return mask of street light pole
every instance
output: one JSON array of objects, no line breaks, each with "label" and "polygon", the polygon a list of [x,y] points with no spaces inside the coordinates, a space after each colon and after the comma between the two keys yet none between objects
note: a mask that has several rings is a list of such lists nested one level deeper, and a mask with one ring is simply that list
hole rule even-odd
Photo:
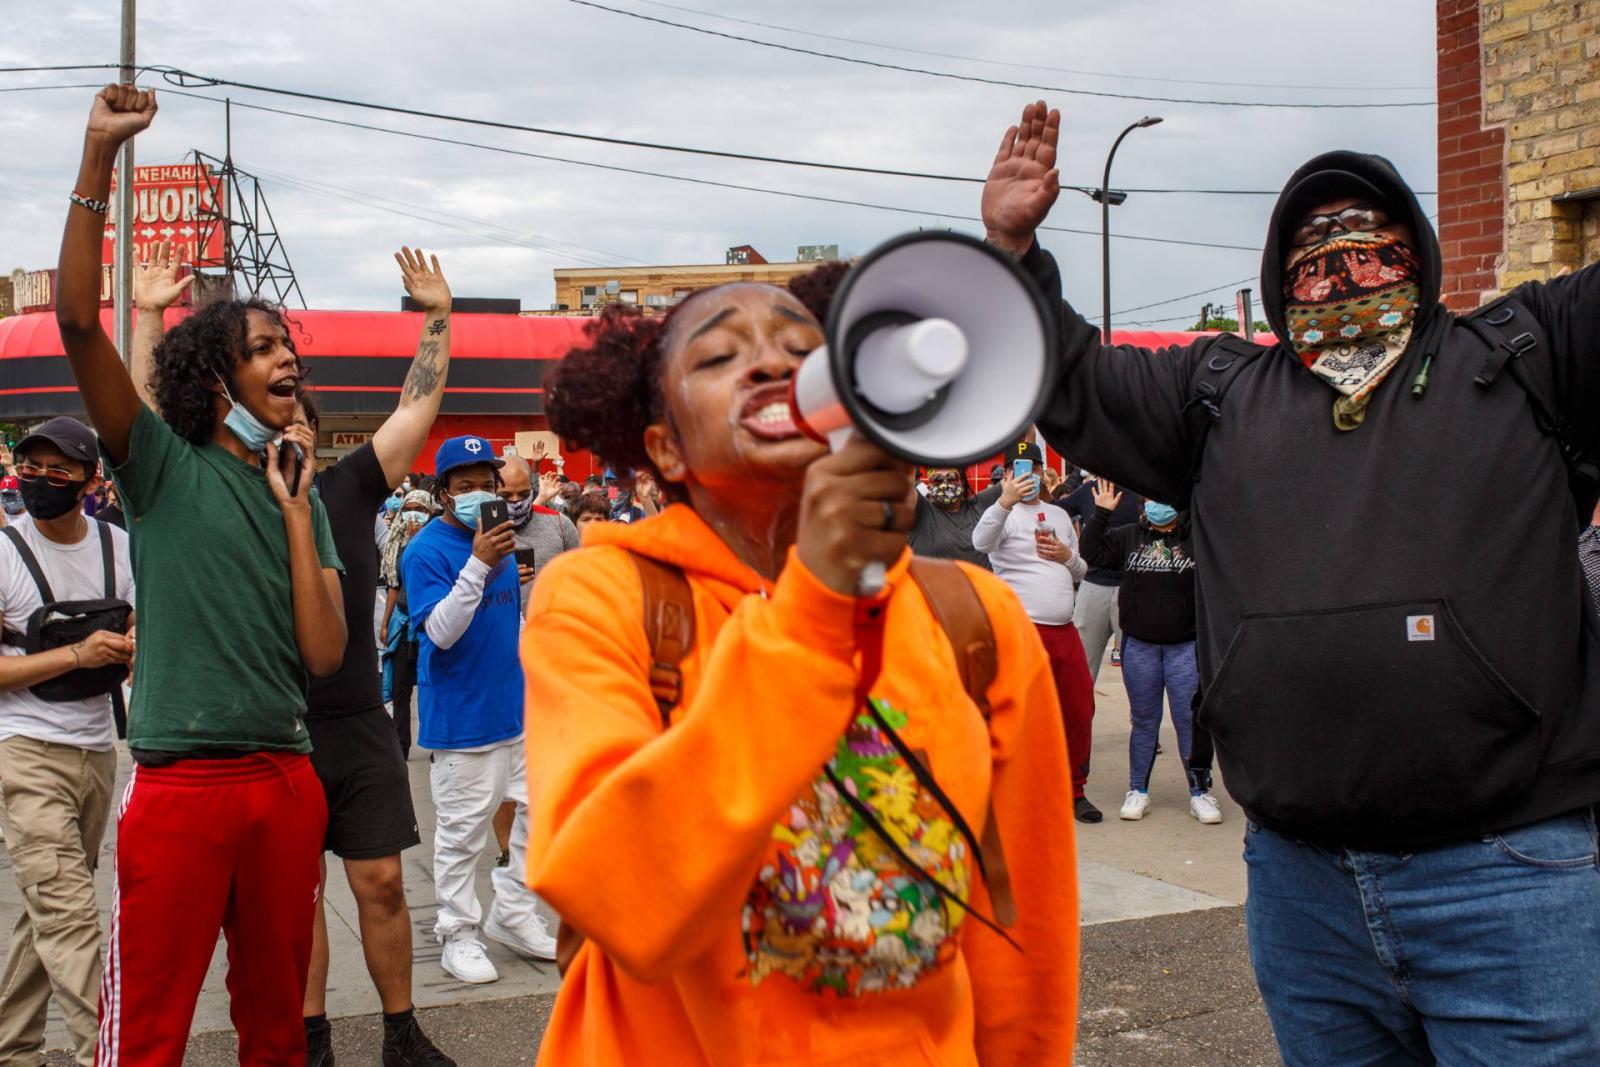
[{"label": "street light pole", "polygon": [[1116,139],[1107,157],[1099,199],[1102,206],[1102,267],[1103,289],[1103,343],[1109,345],[1111,341],[1111,289],[1109,229],[1109,211],[1112,201],[1109,183],[1113,159],[1123,140],[1135,129],[1153,126],[1163,121],[1161,117],[1146,116],[1126,127]]},{"label": "street light pole", "polygon": [[[135,215],[133,199],[134,140],[132,136],[124,141],[119,154],[117,171],[114,274],[113,295],[115,345],[125,364],[130,360],[133,321],[132,306],[133,228]],[[136,81],[135,59],[136,0],[122,0],[120,40],[120,82],[131,85]]]}]

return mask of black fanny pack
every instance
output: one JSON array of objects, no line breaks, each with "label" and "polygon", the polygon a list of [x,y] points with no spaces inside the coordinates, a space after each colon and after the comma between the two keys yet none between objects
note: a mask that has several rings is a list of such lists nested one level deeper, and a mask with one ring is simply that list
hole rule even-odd
[{"label": "black fanny pack", "polygon": [[[20,533],[10,526],[0,530],[15,547],[37,587],[42,605],[28,616],[25,630],[20,632],[7,628],[0,635],[0,643],[17,647],[31,655],[79,643],[100,630],[125,633],[134,608],[125,601],[117,599],[113,542],[107,524],[98,520],[106,597],[98,600],[56,601],[40,564]],[[107,694],[120,695],[120,684],[129,676],[127,666],[116,664],[95,668],[79,668],[32,686],[29,691],[42,700],[54,702],[74,701]]]}]

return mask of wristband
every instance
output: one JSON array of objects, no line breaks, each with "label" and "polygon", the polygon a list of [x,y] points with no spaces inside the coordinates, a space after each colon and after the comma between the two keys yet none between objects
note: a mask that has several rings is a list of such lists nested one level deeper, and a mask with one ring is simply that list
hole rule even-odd
[{"label": "wristband", "polygon": [[74,669],[81,669],[81,658],[79,652],[79,645],[76,644],[70,647],[74,654],[75,660],[75,665]]},{"label": "wristband", "polygon": [[104,215],[108,213],[109,206],[105,201],[92,199],[73,191],[69,197],[70,201],[97,214]]}]

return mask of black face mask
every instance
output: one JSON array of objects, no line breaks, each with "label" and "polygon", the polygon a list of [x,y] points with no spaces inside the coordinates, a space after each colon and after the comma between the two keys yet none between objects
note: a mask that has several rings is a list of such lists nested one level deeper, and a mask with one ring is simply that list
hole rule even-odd
[{"label": "black face mask", "polygon": [[33,518],[48,521],[58,518],[68,513],[78,506],[81,493],[86,481],[71,482],[63,486],[52,486],[45,477],[20,480],[20,489],[26,510]]}]

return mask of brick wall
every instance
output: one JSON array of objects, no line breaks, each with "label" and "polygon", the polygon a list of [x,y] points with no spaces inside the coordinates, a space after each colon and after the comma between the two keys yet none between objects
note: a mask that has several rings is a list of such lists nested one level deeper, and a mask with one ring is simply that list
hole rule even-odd
[{"label": "brick wall", "polygon": [[[1499,0],[1480,4],[1472,0],[1440,0],[1441,219],[1447,190],[1458,189],[1463,206],[1452,210],[1470,210],[1469,190],[1487,190],[1488,178],[1451,164],[1459,185],[1445,185],[1446,17],[1466,21],[1476,6],[1480,32],[1482,125],[1504,133],[1503,251],[1498,259],[1494,289],[1503,291],[1529,280],[1541,280],[1600,258],[1600,0]],[[1465,101],[1471,94],[1460,89],[1454,99]],[[1463,74],[1451,85],[1469,85]]]},{"label": "brick wall", "polygon": [[1454,310],[1471,310],[1497,288],[1497,271],[1505,246],[1505,131],[1484,122],[1483,49],[1480,34],[1480,0],[1437,0],[1438,61],[1437,65],[1439,232],[1443,257],[1443,301]]}]

